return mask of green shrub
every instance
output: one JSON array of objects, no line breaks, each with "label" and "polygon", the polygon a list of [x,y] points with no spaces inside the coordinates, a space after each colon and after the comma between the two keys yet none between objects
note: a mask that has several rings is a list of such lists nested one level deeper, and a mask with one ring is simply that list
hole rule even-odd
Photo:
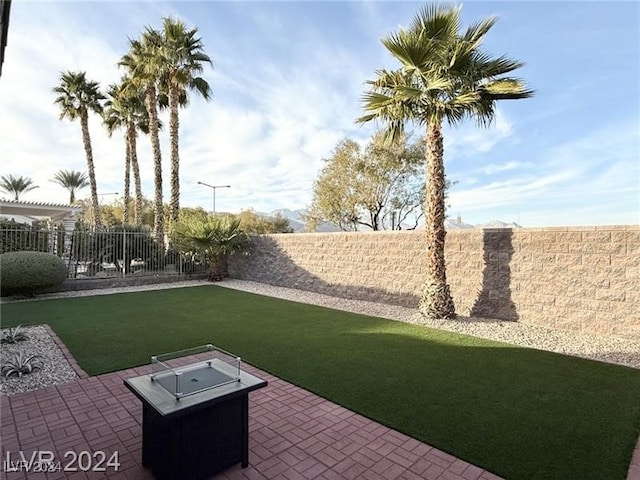
[{"label": "green shrub", "polygon": [[63,260],[55,255],[43,252],[21,251],[5,253],[0,255],[0,284],[2,291],[10,293],[17,292],[32,293],[38,289],[57,286],[65,281],[67,274],[67,269]]}]

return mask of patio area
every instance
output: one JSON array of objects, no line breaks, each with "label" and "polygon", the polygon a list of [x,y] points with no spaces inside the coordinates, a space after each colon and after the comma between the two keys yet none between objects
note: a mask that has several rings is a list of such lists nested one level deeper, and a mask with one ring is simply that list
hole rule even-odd
[{"label": "patio area", "polygon": [[[250,394],[249,468],[243,469],[238,465],[212,478],[221,479],[401,479],[488,480],[500,477],[399,432],[391,429],[248,364],[243,365],[247,371],[270,382],[268,386]],[[153,478],[151,471],[142,466],[142,404],[123,384],[124,379],[150,373],[149,365],[90,377],[82,370],[69,351],[50,328],[46,328],[80,378],[76,381],[9,396],[1,396],[2,478],[116,478],[139,479]],[[49,458],[75,469],[44,474],[25,471],[8,472],[23,455],[26,461],[35,460],[34,452],[43,452],[45,461]],[[627,474],[627,480],[640,480],[640,438]],[[228,282],[226,286],[249,290],[252,285]],[[68,292],[63,296],[86,296],[97,292]],[[365,313],[372,306],[363,304],[358,307]],[[310,301],[299,291],[296,298]],[[147,290],[147,285],[126,290]],[[189,286],[197,286],[203,282],[192,282]],[[282,290],[282,298],[290,294]],[[100,466],[103,471],[91,471]]]},{"label": "patio area", "polygon": [[[244,470],[238,465],[212,478],[243,480],[345,479],[466,480],[495,480],[499,477],[446,453],[375,422],[249,365],[245,365],[246,371],[269,381],[269,386],[250,394],[250,466]],[[14,461],[20,458],[19,451],[29,460],[34,451],[51,451],[63,469],[67,463],[78,471],[60,471],[48,474],[28,472],[3,472],[6,480],[39,478],[58,479],[112,478],[136,480],[154,478],[141,464],[142,434],[142,405],[123,384],[124,379],[150,372],[147,366],[91,377],[76,367],[82,377],[77,381],[2,398],[2,457],[5,471],[7,455]],[[107,460],[100,466],[104,471],[80,471],[80,467],[96,466],[97,457],[88,458],[101,450]],[[119,467],[107,465],[116,451]],[[71,462],[77,454],[79,461]]]}]

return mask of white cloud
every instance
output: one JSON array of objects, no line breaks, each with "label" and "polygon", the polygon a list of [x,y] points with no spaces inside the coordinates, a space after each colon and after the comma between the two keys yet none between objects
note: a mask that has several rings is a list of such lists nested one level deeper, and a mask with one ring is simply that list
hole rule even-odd
[{"label": "white cloud", "polygon": [[482,171],[485,175],[491,175],[497,173],[516,170],[519,169],[527,169],[533,167],[533,163],[527,162],[510,161],[505,163],[495,163],[489,164],[478,170]]},{"label": "white cloud", "polygon": [[462,159],[474,157],[491,151],[495,146],[508,140],[515,141],[514,136],[513,124],[501,109],[497,107],[496,111],[494,121],[488,128],[481,128],[470,121],[466,121],[461,125],[452,127],[447,125],[443,128],[444,142],[444,150],[447,161],[457,161]]},{"label": "white cloud", "polygon": [[536,167],[519,170],[519,162],[509,162],[503,166],[513,166],[514,173],[509,179],[476,185],[471,188],[453,187],[450,195],[451,211],[462,212],[463,216],[474,223],[499,218],[508,221],[514,221],[518,215],[525,226],[569,224],[614,224],[637,223],[640,216],[640,164],[637,151],[640,136],[632,121],[603,127],[595,132],[587,132],[581,137],[550,148],[530,157],[523,165]]}]

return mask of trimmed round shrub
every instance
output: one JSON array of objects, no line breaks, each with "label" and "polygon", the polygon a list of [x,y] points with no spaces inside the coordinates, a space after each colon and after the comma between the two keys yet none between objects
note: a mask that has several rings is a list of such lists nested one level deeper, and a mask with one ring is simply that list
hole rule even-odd
[{"label": "trimmed round shrub", "polygon": [[62,259],[53,254],[41,252],[27,251],[5,253],[0,255],[0,285],[3,292],[14,292],[18,291],[32,292],[42,288],[58,286],[65,281],[67,274],[67,267]]}]

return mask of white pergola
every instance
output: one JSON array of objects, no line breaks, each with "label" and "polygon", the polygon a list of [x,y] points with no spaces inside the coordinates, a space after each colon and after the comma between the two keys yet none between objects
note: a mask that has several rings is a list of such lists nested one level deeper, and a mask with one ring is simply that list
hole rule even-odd
[{"label": "white pergola", "polygon": [[61,204],[15,201],[2,199],[0,202],[0,216],[9,219],[13,217],[25,217],[33,219],[48,219],[55,223],[63,222],[66,228],[68,222],[72,225],[75,221],[75,216],[83,211],[83,207]]}]

